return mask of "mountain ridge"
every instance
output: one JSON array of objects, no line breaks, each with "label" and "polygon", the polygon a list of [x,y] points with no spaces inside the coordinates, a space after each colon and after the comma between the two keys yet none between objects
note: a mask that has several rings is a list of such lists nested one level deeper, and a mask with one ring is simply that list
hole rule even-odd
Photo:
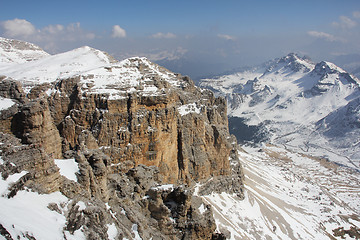
[{"label": "mountain ridge", "polygon": [[[263,73],[259,72],[250,75],[245,72],[221,77],[214,79],[203,79],[199,85],[214,90],[217,95],[226,97],[230,106],[228,110],[228,116],[244,118],[247,125],[257,125],[261,124],[263,129],[268,132],[267,139],[276,143],[294,146],[298,149],[303,149],[309,141],[323,141],[320,139],[313,139],[311,132],[316,131],[316,123],[338,109],[345,106],[352,100],[359,98],[359,79],[332,63],[325,61],[314,64],[307,58],[302,58],[292,53],[284,57],[272,60],[270,66],[265,69]],[[349,138],[347,142],[353,142],[348,146],[353,146],[358,140]],[[345,146],[338,149],[340,154],[347,151]],[[342,164],[347,162],[346,157],[342,160],[334,159]],[[356,167],[360,169],[360,159],[356,159]],[[328,146],[326,136],[321,145]],[[322,156],[327,153],[321,151],[317,155]],[[357,131],[357,127],[351,131]]]},{"label": "mountain ridge", "polygon": [[38,46],[34,44],[26,42],[13,39],[8,39],[0,37],[0,66],[9,64],[14,63],[22,63],[30,61],[37,60],[50,55]]}]

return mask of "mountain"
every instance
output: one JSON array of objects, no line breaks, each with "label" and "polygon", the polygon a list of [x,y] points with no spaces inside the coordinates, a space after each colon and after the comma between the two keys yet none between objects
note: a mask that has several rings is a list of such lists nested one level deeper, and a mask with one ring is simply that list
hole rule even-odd
[{"label": "mountain", "polygon": [[330,60],[334,63],[339,66],[340,66],[348,72],[353,74],[354,75],[358,78],[360,78],[359,72],[360,66],[360,54],[343,54],[345,55],[341,55],[335,56]]},{"label": "mountain", "polygon": [[[306,57],[301,57],[292,53],[284,57],[273,60],[264,71],[259,69],[219,77],[215,79],[203,79],[199,86],[214,90],[216,94],[226,96],[229,104],[228,115],[235,118],[236,125],[255,126],[262,139],[275,144],[281,144],[287,147],[322,157],[328,158],[332,161],[354,167],[349,161],[355,162],[356,168],[360,168],[360,159],[353,154],[349,154],[350,147],[352,152],[360,152],[357,144],[360,140],[357,136],[358,126],[354,124],[346,130],[349,134],[345,142],[343,138],[330,136],[323,131],[319,131],[318,122],[342,108],[352,101],[357,102],[360,96],[358,79],[332,63],[323,61],[316,64]],[[337,122],[332,127],[327,124],[327,128],[337,128]],[[256,137],[256,133],[252,133],[251,137]],[[237,126],[230,126],[231,130]]]},{"label": "mountain", "polygon": [[10,64],[0,69],[0,211],[0,237],[7,239],[205,239],[223,239],[223,235],[217,231],[211,207],[193,192],[196,185],[197,194],[225,191],[243,198],[243,181],[242,169],[237,157],[236,140],[229,135],[225,100],[214,96],[213,92],[196,87],[191,79],[172,72],[143,58],[135,57],[118,62],[104,52],[88,47],[82,47],[68,52]]},{"label": "mountain", "polygon": [[360,237],[359,218],[360,203],[358,199],[360,178],[360,137],[359,112],[360,100],[358,79],[330,62],[313,63],[308,57],[301,57],[295,54],[290,54],[282,58],[272,60],[259,67],[240,72],[211,79],[201,79],[200,86],[213,90],[217,96],[225,96],[228,102],[229,128],[242,144],[239,154],[244,171],[245,199],[241,200],[226,193],[215,193],[203,196],[204,200],[214,208],[214,215],[220,230],[230,239],[347,239]]},{"label": "mountain", "polygon": [[12,39],[8,39],[0,37],[0,69],[4,65],[22,63],[40,59],[45,57],[50,55],[39,47],[33,44],[26,42]]}]

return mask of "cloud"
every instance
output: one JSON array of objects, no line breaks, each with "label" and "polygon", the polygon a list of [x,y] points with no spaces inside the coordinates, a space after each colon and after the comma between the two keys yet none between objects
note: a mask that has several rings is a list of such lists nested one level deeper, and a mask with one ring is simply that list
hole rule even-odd
[{"label": "cloud", "polygon": [[353,13],[353,17],[356,18],[360,18],[360,11],[354,11]]},{"label": "cloud", "polygon": [[112,37],[115,38],[125,38],[126,36],[126,31],[118,25],[114,25],[112,31]]},{"label": "cloud", "polygon": [[334,35],[323,32],[313,31],[309,31],[306,33],[310,36],[317,38],[323,39],[330,42],[334,42],[338,41],[340,42],[344,42],[345,40],[335,36]]},{"label": "cloud", "polygon": [[358,24],[356,22],[348,17],[344,16],[340,16],[339,19],[341,21],[337,22],[333,22],[332,25],[336,27],[339,27],[343,29],[349,29],[354,27]]},{"label": "cloud", "polygon": [[172,33],[168,32],[169,33],[163,33],[159,32],[150,36],[151,38],[160,39],[171,39],[176,38],[176,35]]},{"label": "cloud", "polygon": [[[81,28],[80,23],[71,23],[65,26],[60,24],[50,25],[44,27],[38,30],[33,24],[26,20],[22,19],[15,19],[11,20],[0,22],[0,27],[3,32],[4,37],[15,38],[21,40],[28,41],[37,44],[41,46],[47,51],[54,53],[59,51],[63,46],[71,45],[77,48],[79,43],[88,44],[87,42],[96,38],[96,35],[93,33],[85,30]],[[68,47],[64,48],[68,50]]]},{"label": "cloud", "polygon": [[4,21],[1,25],[3,26],[4,30],[5,30],[4,35],[10,37],[20,37],[32,35],[36,33],[36,28],[29,22],[23,19],[17,19],[16,17],[16,19]]},{"label": "cloud", "polygon": [[43,28],[43,32],[46,32],[50,34],[57,34],[63,31],[64,30],[64,26],[59,24],[55,25],[50,25]]},{"label": "cloud", "polygon": [[26,20],[22,19],[15,19],[11,20],[0,22],[0,26],[4,29],[4,36],[9,37],[16,37],[21,40],[41,42],[50,41],[69,41],[90,40],[95,38],[97,36],[95,34],[84,30],[81,28],[80,23],[72,23],[66,26],[60,24],[52,25],[48,25],[41,29],[37,29],[34,25]]},{"label": "cloud", "polygon": [[216,35],[220,38],[227,40],[233,40],[231,41],[236,40],[236,37],[230,36],[231,35],[221,34]]}]

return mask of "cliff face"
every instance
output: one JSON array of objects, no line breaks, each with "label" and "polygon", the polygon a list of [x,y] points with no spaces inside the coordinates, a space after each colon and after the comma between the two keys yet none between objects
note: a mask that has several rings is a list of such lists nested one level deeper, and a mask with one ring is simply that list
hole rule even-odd
[{"label": "cliff face", "polygon": [[[41,85],[31,89],[28,102],[20,106],[20,111],[14,117],[12,126],[14,133],[22,139],[24,143],[41,144],[47,153],[52,154],[56,158],[60,158],[68,151],[91,149],[100,149],[112,159],[108,164],[113,172],[125,172],[138,165],[157,166],[166,183],[189,183],[194,180],[199,182],[212,176],[225,175],[230,174],[229,155],[232,147],[229,141],[226,112],[226,104],[223,99],[215,98],[212,93],[195,87],[192,81],[186,77],[175,76],[176,85],[172,85],[158,75],[151,72],[152,79],[148,85],[155,86],[162,91],[151,94],[145,93],[141,90],[128,93],[120,93],[115,98],[103,93],[92,92],[90,88],[85,88],[80,76],[62,80],[53,85],[49,84]],[[142,66],[144,59],[134,59],[132,64],[143,67],[138,71],[146,77],[150,67]]]},{"label": "cliff face", "polygon": [[[3,178],[22,171],[28,172],[13,190],[13,196],[26,187],[45,193],[60,192],[73,201],[83,201],[90,204],[84,209],[80,211],[76,204],[68,204],[66,210],[52,204],[50,208],[65,214],[67,221],[66,231],[72,234],[81,228],[89,239],[104,239],[108,233],[104,223],[115,224],[119,238],[131,236],[129,229],[136,223],[144,239],[156,236],[160,239],[210,239],[222,236],[214,234],[215,226],[210,207],[200,213],[198,209],[203,204],[200,198],[192,195],[194,183],[208,181],[199,192],[222,191],[226,190],[242,196],[242,175],[240,166],[235,170],[231,168],[229,159],[237,157],[234,150],[233,139],[228,132],[226,103],[223,98],[216,98],[210,91],[197,88],[189,78],[174,74],[142,58],[133,58],[120,63],[50,82],[29,83],[25,81],[18,82],[2,76],[0,83],[0,97],[11,99],[15,105],[1,111],[0,126],[2,146],[2,155],[6,163],[0,165]],[[59,170],[54,163],[54,159],[74,159],[78,165],[77,181],[72,181],[59,174]],[[119,218],[114,218],[109,212],[120,214],[125,208],[128,213]],[[169,188],[156,187],[164,184],[177,184]],[[94,220],[94,213],[103,216]]]}]

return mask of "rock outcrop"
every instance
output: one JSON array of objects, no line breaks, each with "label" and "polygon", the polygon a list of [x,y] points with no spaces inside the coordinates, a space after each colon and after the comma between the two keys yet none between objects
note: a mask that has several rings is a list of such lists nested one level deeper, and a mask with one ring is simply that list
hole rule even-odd
[{"label": "rock outcrop", "polygon": [[[116,229],[116,239],[133,239],[137,233],[144,239],[222,239],[222,235],[214,232],[216,228],[212,213],[211,207],[202,202],[201,198],[194,195],[195,183],[203,184],[199,193],[208,194],[212,192],[228,191],[242,196],[242,175],[241,166],[230,167],[230,159],[236,159],[236,141],[228,132],[226,101],[222,98],[216,98],[211,91],[197,88],[189,78],[174,74],[142,58],[132,58],[124,63],[101,68],[93,72],[88,72],[51,82],[28,85],[22,82],[28,93],[24,92],[20,83],[7,77],[0,78],[0,97],[12,99],[14,105],[0,112],[0,145],[3,162],[0,166],[1,177],[5,180],[9,176],[26,171],[25,175],[10,187],[7,197],[11,198],[24,189],[31,189],[39,193],[48,194],[59,191],[69,200],[65,206],[54,203],[49,204],[48,208],[66,217],[66,225],[63,230],[64,236],[82,231],[88,239],[108,239],[110,225]],[[76,175],[77,181],[71,180],[61,174],[53,159],[74,159],[79,169]],[[100,86],[98,81],[105,76],[122,83],[105,82]],[[3,233],[7,231],[6,226],[2,225]],[[79,202],[86,203],[80,208]]]}]

